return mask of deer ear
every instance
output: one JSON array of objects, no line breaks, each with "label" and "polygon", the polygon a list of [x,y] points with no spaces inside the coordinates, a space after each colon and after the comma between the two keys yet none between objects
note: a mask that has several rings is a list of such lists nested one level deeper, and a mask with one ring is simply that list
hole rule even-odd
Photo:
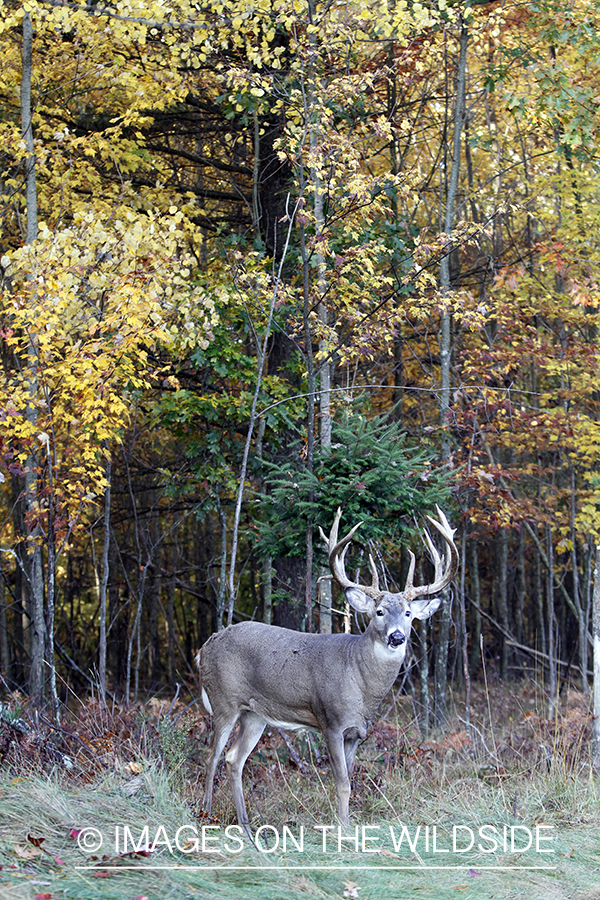
[{"label": "deer ear", "polygon": [[374,600],[357,587],[346,587],[344,590],[346,598],[353,609],[370,617],[374,617],[376,605]]},{"label": "deer ear", "polygon": [[413,600],[410,605],[413,617],[420,620],[425,620],[432,616],[439,608],[443,598],[439,596],[438,597]]}]

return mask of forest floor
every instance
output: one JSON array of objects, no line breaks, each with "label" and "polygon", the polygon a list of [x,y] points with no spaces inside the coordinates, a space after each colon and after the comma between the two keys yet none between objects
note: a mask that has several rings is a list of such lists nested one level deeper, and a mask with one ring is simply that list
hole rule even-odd
[{"label": "forest floor", "polygon": [[409,697],[396,700],[359,750],[352,792],[350,830],[339,830],[335,816],[335,790],[320,737],[287,737],[276,731],[266,732],[246,767],[245,786],[254,842],[236,826],[230,790],[223,769],[217,773],[213,818],[207,819],[200,810],[209,722],[197,708],[153,699],[144,704],[105,710],[95,701],[82,702],[77,711],[63,712],[60,729],[20,707],[18,696],[0,707],[0,900],[113,900],[155,900],[204,898],[274,900],[326,898],[445,900],[449,898],[527,898],[533,900],[600,900],[600,781],[589,765],[590,716],[585,699],[574,690],[565,694],[555,721],[544,719],[544,694],[533,684],[519,683],[506,688],[474,689],[468,731],[460,698],[452,703],[449,727],[426,738],[420,733]]}]

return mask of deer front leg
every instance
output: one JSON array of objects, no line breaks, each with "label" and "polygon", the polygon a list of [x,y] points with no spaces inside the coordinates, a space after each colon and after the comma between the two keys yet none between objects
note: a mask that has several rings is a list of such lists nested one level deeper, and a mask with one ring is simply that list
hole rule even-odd
[{"label": "deer front leg", "polygon": [[332,771],[336,785],[339,803],[338,812],[340,823],[344,826],[349,826],[349,811],[350,783],[346,758],[344,736],[342,732],[325,734],[326,743]]}]

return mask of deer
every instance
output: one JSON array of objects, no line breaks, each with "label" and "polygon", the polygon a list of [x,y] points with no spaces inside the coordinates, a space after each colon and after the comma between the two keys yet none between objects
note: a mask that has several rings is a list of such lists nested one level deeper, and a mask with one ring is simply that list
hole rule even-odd
[{"label": "deer", "polygon": [[370,620],[362,634],[311,634],[253,621],[234,624],[211,635],[196,656],[202,682],[201,697],[208,714],[213,716],[213,735],[207,759],[204,810],[211,815],[214,778],[218,761],[238,720],[239,731],[225,757],[238,823],[248,830],[249,822],[242,786],[242,769],[267,725],[285,731],[319,730],[323,735],[337,792],[339,823],[349,827],[350,781],[359,742],[365,739],[370,722],[395,681],[404,660],[413,619],[424,620],[434,615],[441,603],[440,595],[457,573],[459,558],[452,529],[444,513],[436,506],[438,518],[426,517],[446,542],[444,562],[426,529],[423,535],[434,564],[434,581],[428,585],[414,586],[415,556],[410,550],[410,563],[404,590],[396,593],[381,589],[376,565],[370,553],[371,586],[363,586],[347,578],[344,558],[360,522],[341,539],[337,538],[342,511],[339,507],[328,537],[319,529],[327,549],[331,573],[344,592],[350,607]]}]

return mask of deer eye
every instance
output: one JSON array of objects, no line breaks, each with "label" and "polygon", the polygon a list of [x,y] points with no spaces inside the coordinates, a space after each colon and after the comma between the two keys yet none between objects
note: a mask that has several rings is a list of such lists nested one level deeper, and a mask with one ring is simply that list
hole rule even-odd
[{"label": "deer eye", "polygon": [[405,614],[408,617],[412,616],[411,615],[411,611],[409,610],[407,610]]},{"label": "deer eye", "polygon": [[384,616],[384,610],[382,609],[378,609],[376,613],[378,617],[379,616]]}]

